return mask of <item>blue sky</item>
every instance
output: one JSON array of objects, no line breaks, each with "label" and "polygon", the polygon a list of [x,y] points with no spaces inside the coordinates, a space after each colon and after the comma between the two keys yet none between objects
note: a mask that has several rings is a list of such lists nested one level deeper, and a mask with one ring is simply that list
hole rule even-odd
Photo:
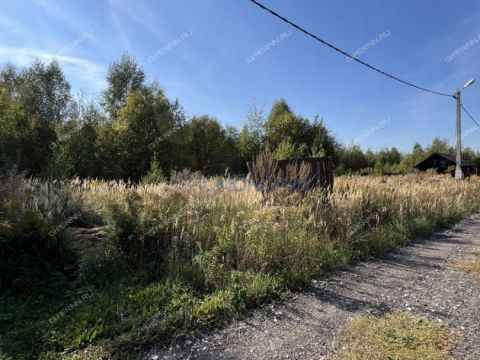
[{"label": "blue sky", "polygon": [[[125,51],[130,52],[144,68],[149,78],[157,80],[170,98],[178,98],[188,115],[210,114],[226,125],[242,126],[249,108],[254,103],[268,110],[274,100],[281,97],[286,99],[294,111],[311,119],[318,114],[341,142],[348,143],[354,141],[364,148],[378,149],[387,146],[395,146],[401,150],[409,150],[414,143],[428,144],[434,136],[450,139],[454,138],[455,100],[420,92],[377,74],[321,45],[244,0],[177,0],[48,1],[0,0],[0,65],[9,62],[19,65],[27,65],[36,57],[46,61],[56,57],[61,64],[76,93],[98,96],[105,85],[104,78],[108,65]],[[479,81],[463,93],[464,104],[474,116],[480,119],[480,2],[475,0],[363,0],[314,1],[262,0],[265,4],[311,31],[351,53],[363,47],[359,58],[413,83],[443,92],[451,93],[473,76]],[[468,131],[474,124],[463,116],[464,144],[480,150],[480,130]],[[259,55],[254,53],[276,39],[276,43]],[[459,54],[452,53],[470,41],[470,45]],[[376,39],[375,45],[365,45]]]}]

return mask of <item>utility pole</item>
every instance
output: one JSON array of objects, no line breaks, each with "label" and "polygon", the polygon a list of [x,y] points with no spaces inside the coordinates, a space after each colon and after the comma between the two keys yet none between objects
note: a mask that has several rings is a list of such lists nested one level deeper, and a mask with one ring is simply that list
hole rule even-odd
[{"label": "utility pole", "polygon": [[456,100],[456,161],[455,180],[463,180],[464,177],[461,166],[461,109],[461,92],[457,91],[454,96]]},{"label": "utility pole", "polygon": [[453,96],[456,100],[456,161],[455,180],[461,180],[465,177],[462,170],[461,157],[461,91],[475,82],[475,80],[471,79],[455,92],[454,96]]}]

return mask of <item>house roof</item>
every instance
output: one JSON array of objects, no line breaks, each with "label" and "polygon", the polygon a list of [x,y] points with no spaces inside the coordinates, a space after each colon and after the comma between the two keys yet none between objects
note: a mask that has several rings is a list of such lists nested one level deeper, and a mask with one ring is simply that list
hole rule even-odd
[{"label": "house roof", "polygon": [[[456,155],[445,153],[437,152],[432,154],[426,158],[415,165],[415,167],[418,167],[423,163],[435,156],[439,156],[454,164],[456,163]],[[461,166],[472,166],[471,161],[462,159],[461,162]]]}]

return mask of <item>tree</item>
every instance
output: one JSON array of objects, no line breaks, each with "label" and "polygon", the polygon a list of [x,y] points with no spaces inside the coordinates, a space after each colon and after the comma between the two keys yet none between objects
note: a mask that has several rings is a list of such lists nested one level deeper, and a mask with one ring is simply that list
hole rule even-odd
[{"label": "tree", "polygon": [[296,146],[303,142],[305,142],[309,126],[308,120],[304,118],[295,115],[290,109],[287,103],[282,99],[275,102],[270,111],[266,125],[267,142],[274,150],[281,142],[289,142]]},{"label": "tree", "polygon": [[239,174],[237,173],[245,173],[248,171],[245,160],[240,154],[238,145],[239,143],[239,135],[238,131],[235,127],[231,126],[226,126],[224,129],[225,138],[223,148],[224,155],[223,162],[225,167],[229,169],[229,173]]},{"label": "tree", "polygon": [[241,157],[245,160],[250,160],[265,146],[266,138],[266,120],[263,112],[263,108],[259,108],[255,105],[252,105],[247,116],[247,122],[242,129],[238,141],[238,145]]},{"label": "tree", "polygon": [[377,159],[384,165],[391,165],[400,163],[402,157],[400,152],[394,147],[390,148],[392,149],[385,148],[380,150],[377,155]]},{"label": "tree", "polygon": [[317,115],[312,124],[308,119],[294,114],[283,98],[275,102],[270,111],[266,124],[266,135],[267,143],[275,150],[282,143],[282,149],[281,151],[284,155],[288,148],[291,154],[294,147],[295,153],[297,157],[307,157],[313,154],[325,156],[334,156],[338,147],[338,143],[325,126],[323,120],[319,120]]},{"label": "tree", "polygon": [[430,145],[426,148],[425,153],[426,157],[436,152],[451,153],[455,153],[454,149],[446,139],[441,139],[437,137],[435,137]]},{"label": "tree", "polygon": [[124,53],[118,62],[115,62],[110,65],[106,79],[107,81],[107,89],[104,91],[103,96],[104,105],[112,118],[116,118],[119,110],[125,102],[129,93],[144,89],[145,74],[143,69],[138,64],[134,58],[127,53]]},{"label": "tree", "polygon": [[376,160],[376,156],[374,152],[369,148],[365,153],[365,155],[367,166],[368,168],[372,168],[373,170]]},{"label": "tree", "polygon": [[312,125],[309,131],[310,131],[312,140],[311,149],[320,149],[323,156],[331,156],[335,159],[340,149],[340,145],[333,135],[330,132],[325,125],[323,120],[319,120],[318,116],[316,116]]},{"label": "tree", "polygon": [[476,159],[476,154],[474,150],[468,147],[464,147],[462,150],[462,159],[466,160],[475,161]]},{"label": "tree", "polygon": [[106,123],[99,127],[95,144],[97,162],[96,167],[97,171],[96,176],[103,179],[120,179],[124,176],[125,172],[120,161],[121,141],[120,141],[114,124]]},{"label": "tree", "polygon": [[366,157],[358,145],[352,145],[343,147],[339,153],[339,162],[340,168],[337,169],[338,172],[351,172],[355,173],[359,171],[368,167],[368,162]]},{"label": "tree", "polygon": [[26,145],[28,142],[28,135],[30,132],[30,127],[20,102],[12,98],[8,92],[2,91],[0,94],[0,144],[0,170],[4,172],[10,169],[15,165],[21,170],[27,170],[30,164],[27,163],[26,152]]},{"label": "tree", "polygon": [[188,139],[187,145],[190,151],[192,161],[191,166],[192,169],[202,171],[205,175],[222,174],[231,163],[231,158],[228,152],[235,150],[230,140],[233,136],[229,136],[227,131],[223,129],[219,122],[214,118],[205,115],[198,117],[194,117],[187,123]]},{"label": "tree", "polygon": [[412,149],[412,154],[411,152],[412,158],[412,165],[416,164],[422,160],[424,156],[424,151],[421,145],[417,142],[418,143],[415,143]]},{"label": "tree", "polygon": [[69,105],[71,99],[70,90],[70,85],[66,80],[64,75],[58,63],[54,60],[50,64],[45,65],[37,59],[31,66],[22,70],[16,77],[14,95],[21,101],[26,112],[29,116],[34,117],[51,126],[58,124],[68,117]]},{"label": "tree", "polygon": [[154,184],[165,181],[165,177],[160,166],[156,156],[156,154],[154,154],[151,161],[150,169],[147,174],[142,177],[142,182],[148,184]]},{"label": "tree", "polygon": [[18,79],[17,69],[12,63],[7,63],[0,71],[0,88],[2,92],[6,92],[13,97],[17,85]]},{"label": "tree", "polygon": [[57,139],[55,143],[51,143],[50,146],[54,153],[52,161],[47,174],[52,177],[61,177],[78,176],[82,178],[91,177],[102,177],[102,166],[99,166],[98,156],[98,152],[96,147],[98,135],[98,131],[101,124],[105,123],[104,117],[97,105],[93,103],[84,103],[79,99],[73,107],[72,115],[70,121],[57,128]]},{"label": "tree", "polygon": [[155,83],[143,89],[131,92],[122,107],[118,112],[118,119],[113,128],[118,137],[119,161],[123,170],[122,177],[138,180],[150,169],[153,155],[156,152],[158,161],[165,166],[167,160],[176,157],[172,145],[171,138],[179,128],[178,119],[173,110],[176,104],[171,104],[162,91]]},{"label": "tree", "polygon": [[392,147],[389,152],[388,155],[387,162],[393,165],[394,164],[399,164],[402,158],[402,155],[396,147]]},{"label": "tree", "polygon": [[17,143],[15,147],[3,153],[5,158],[9,158],[11,165],[15,164],[22,170],[26,170],[29,175],[40,175],[47,168],[53,153],[48,146],[56,140],[55,126],[57,126],[67,119],[69,115],[70,97],[70,86],[66,80],[57,62],[53,61],[48,66],[36,60],[32,65],[19,71],[11,65],[7,65],[0,73],[0,84],[2,88],[2,109],[8,113],[2,115],[3,128],[2,135],[6,141]]}]

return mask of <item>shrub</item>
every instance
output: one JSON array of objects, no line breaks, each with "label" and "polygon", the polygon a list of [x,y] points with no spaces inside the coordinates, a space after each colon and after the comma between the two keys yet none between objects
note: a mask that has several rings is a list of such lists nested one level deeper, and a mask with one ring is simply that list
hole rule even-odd
[{"label": "shrub", "polygon": [[166,179],[159,165],[155,154],[153,158],[152,158],[150,170],[147,173],[147,174],[142,177],[142,183],[149,184],[153,184],[165,181]]},{"label": "shrub", "polygon": [[3,207],[3,213],[0,219],[0,259],[0,288],[7,289],[16,293],[30,292],[34,287],[39,286],[38,282],[49,278],[55,273],[63,270],[69,256],[59,236],[51,234],[54,226],[36,211],[29,209],[22,209],[18,202],[13,200],[5,203]]},{"label": "shrub", "polygon": [[185,216],[186,208],[186,199],[181,193],[175,192],[168,193],[163,197],[152,195],[143,196],[135,188],[125,192],[124,196],[118,201],[110,201],[106,203],[106,223],[110,231],[109,241],[112,247],[111,254],[118,254],[125,265],[136,270],[142,270],[157,274],[165,272],[166,261],[171,254],[172,244],[175,240],[172,236],[172,229],[180,217]]}]

